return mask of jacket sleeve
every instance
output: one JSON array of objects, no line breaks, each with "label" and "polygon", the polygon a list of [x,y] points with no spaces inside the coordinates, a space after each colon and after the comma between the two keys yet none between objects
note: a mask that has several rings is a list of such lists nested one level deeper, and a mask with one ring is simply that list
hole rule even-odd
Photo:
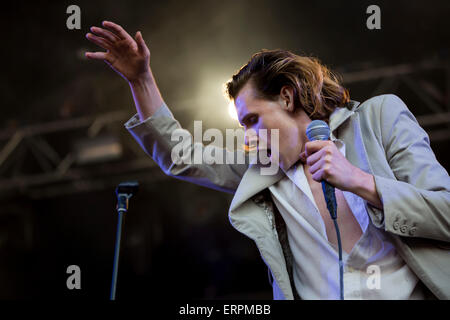
[{"label": "jacket sleeve", "polygon": [[[154,160],[163,171],[167,175],[221,191],[234,193],[238,186],[244,173],[248,167],[247,163],[237,162],[245,155],[238,155],[239,151],[231,151],[225,148],[221,148],[210,145],[205,146],[201,143],[193,143],[193,138],[189,131],[182,128],[165,103],[152,116],[141,122],[137,113],[129,120],[125,123],[125,127],[148,155]],[[217,155],[221,157],[220,161],[211,161],[217,157],[207,159],[201,158],[205,150],[208,155]],[[196,155],[196,161],[194,158],[194,152]],[[200,161],[198,161],[198,155],[200,155]],[[180,152],[173,152],[175,150]]]},{"label": "jacket sleeve", "polygon": [[397,180],[374,175],[376,189],[383,205],[382,210],[376,208],[367,203],[369,215],[376,226],[383,227],[387,231],[402,236],[427,238],[444,241],[450,241],[450,179],[448,173],[438,162],[430,146],[429,136],[420,126],[414,116],[401,99],[394,95],[385,95],[380,111],[380,128],[382,144],[390,167]]}]

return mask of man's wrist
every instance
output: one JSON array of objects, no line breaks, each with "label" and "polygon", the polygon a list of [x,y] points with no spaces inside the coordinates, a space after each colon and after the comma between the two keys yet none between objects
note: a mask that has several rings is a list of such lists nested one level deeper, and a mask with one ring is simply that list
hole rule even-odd
[{"label": "man's wrist", "polygon": [[352,190],[348,190],[355,194],[368,201],[372,206],[382,209],[383,205],[377,191],[376,186],[375,179],[373,175],[365,172],[360,169],[359,168],[358,173],[354,176],[355,180],[353,184]]},{"label": "man's wrist", "polygon": [[130,86],[133,88],[142,87],[149,85],[150,85],[155,82],[154,78],[150,69],[150,67],[148,71],[141,74],[135,78],[131,80],[128,81]]},{"label": "man's wrist", "polygon": [[129,81],[129,83],[138,114],[141,121],[145,121],[145,120],[153,115],[163,103],[163,100],[160,93],[155,80],[149,67],[148,71],[143,73],[138,77],[132,81]]}]

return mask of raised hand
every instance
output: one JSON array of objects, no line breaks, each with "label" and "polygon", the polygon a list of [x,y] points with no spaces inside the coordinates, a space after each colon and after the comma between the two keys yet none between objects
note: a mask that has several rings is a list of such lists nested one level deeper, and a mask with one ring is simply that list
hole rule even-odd
[{"label": "raised hand", "polygon": [[94,26],[90,28],[91,32],[86,34],[86,38],[95,44],[106,50],[106,52],[86,52],[86,57],[95,60],[103,60],[114,70],[130,83],[150,77],[150,52],[142,36],[141,32],[137,32],[134,39],[119,25],[105,20],[102,24],[104,28],[100,28]]}]

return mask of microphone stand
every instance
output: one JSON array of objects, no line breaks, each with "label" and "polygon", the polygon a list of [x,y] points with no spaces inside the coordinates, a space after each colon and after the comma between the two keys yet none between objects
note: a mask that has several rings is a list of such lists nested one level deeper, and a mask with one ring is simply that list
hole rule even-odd
[{"label": "microphone stand", "polygon": [[127,212],[129,200],[132,196],[132,195],[137,193],[138,186],[138,182],[125,182],[120,184],[116,189],[116,193],[118,200],[117,206],[118,218],[114,256],[113,272],[111,288],[110,295],[110,300],[115,300],[116,292],[118,269],[120,249],[121,234],[123,223],[123,215]]}]

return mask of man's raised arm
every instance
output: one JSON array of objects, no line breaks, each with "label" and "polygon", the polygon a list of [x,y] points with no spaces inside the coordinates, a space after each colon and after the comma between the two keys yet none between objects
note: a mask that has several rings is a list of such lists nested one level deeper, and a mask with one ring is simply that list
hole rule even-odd
[{"label": "man's raised arm", "polygon": [[91,27],[91,32],[86,35],[89,40],[107,51],[105,52],[86,52],[86,57],[90,59],[99,60],[103,60],[129,83],[140,120],[143,121],[154,114],[156,111],[164,102],[157,86],[150,67],[150,51],[145,42],[140,31],[137,32],[134,39],[119,25],[105,20],[102,24],[104,28],[96,27]]},{"label": "man's raised arm", "polygon": [[[150,51],[144,41],[141,32],[137,32],[134,39],[120,26],[112,22],[103,21],[103,28],[93,27],[86,37],[95,44],[108,51],[105,52],[86,52],[86,58],[97,60],[103,60],[129,83],[131,89],[138,114],[133,117],[124,125],[144,150],[160,167],[167,175],[215,189],[233,193],[237,188],[244,173],[248,166],[247,162],[239,163],[233,161],[241,151],[228,150],[224,148],[208,146],[212,154],[223,156],[221,163],[195,163],[179,161],[178,155],[174,158],[174,150],[181,146],[187,158],[191,158],[196,154],[203,155],[206,147],[201,143],[189,144],[185,145],[173,140],[173,133],[184,136],[184,141],[192,141],[192,135],[186,130],[182,129],[179,123],[174,117],[163,100],[150,68]],[[244,153],[240,158],[246,158]]]}]

